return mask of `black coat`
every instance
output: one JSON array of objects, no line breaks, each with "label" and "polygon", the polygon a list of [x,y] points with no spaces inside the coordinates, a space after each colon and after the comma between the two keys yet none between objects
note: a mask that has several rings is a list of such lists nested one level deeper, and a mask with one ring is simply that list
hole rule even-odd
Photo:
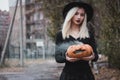
[{"label": "black coat", "polygon": [[94,80],[94,77],[92,73],[91,69],[89,65],[89,61],[80,60],[75,62],[70,62],[66,60],[65,55],[66,51],[68,47],[68,44],[66,46],[66,43],[70,43],[72,42],[74,43],[70,44],[71,45],[75,43],[73,42],[81,42],[85,44],[87,44],[91,45],[95,54],[95,57],[93,61],[97,61],[98,57],[97,51],[96,48],[96,44],[93,34],[89,33],[90,34],[90,38],[81,39],[79,38],[75,39],[74,37],[70,36],[68,37],[70,38],[63,39],[62,36],[62,32],[58,32],[56,36],[56,45],[55,54],[55,58],[56,62],[61,63],[65,63],[65,65],[63,69],[63,71],[61,75],[60,80]]}]

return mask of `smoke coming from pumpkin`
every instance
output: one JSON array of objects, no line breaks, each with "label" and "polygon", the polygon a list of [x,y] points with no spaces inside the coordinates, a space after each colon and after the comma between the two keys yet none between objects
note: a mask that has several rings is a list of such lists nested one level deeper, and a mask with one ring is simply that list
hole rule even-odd
[{"label": "smoke coming from pumpkin", "polygon": [[[83,43],[82,42],[74,41],[68,41],[70,42],[66,42],[56,45],[56,52],[58,52],[64,54],[65,54],[69,46],[74,45],[78,45],[76,44],[82,45]],[[78,53],[82,51],[81,50],[78,50],[74,53]]]}]

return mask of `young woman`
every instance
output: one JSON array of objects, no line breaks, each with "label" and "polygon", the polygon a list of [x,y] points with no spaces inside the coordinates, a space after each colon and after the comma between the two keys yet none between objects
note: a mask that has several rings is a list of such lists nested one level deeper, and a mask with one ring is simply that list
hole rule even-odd
[{"label": "young woman", "polygon": [[[89,4],[82,2],[72,2],[68,4],[64,7],[63,13],[64,21],[63,26],[61,31],[57,33],[56,38],[56,43],[55,58],[58,63],[65,63],[65,65],[61,74],[60,79],[61,80],[95,80],[89,64],[89,61],[97,61],[98,57],[98,55],[96,49],[96,45],[95,41],[94,36],[91,32],[91,31],[88,30],[87,25],[87,21],[88,23],[91,19],[93,15],[93,9]],[[75,44],[69,45],[68,47],[64,47],[69,44],[69,43],[71,44],[71,42],[80,42],[84,44],[89,44],[92,48],[93,50],[92,55],[88,56],[89,57],[73,58],[68,56],[68,52],[69,52],[75,48],[78,45],[80,44]],[[68,44],[66,44],[67,42]]]}]

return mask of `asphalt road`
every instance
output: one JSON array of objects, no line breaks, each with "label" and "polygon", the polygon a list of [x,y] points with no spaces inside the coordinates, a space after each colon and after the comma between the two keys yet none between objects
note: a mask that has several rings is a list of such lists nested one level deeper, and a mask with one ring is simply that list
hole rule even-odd
[{"label": "asphalt road", "polygon": [[59,77],[60,75],[64,64],[57,63],[53,60],[46,60],[41,63],[39,64],[34,64],[34,63],[30,65],[26,68],[25,69],[23,72],[14,72],[4,73],[0,73],[0,80],[59,80]]}]

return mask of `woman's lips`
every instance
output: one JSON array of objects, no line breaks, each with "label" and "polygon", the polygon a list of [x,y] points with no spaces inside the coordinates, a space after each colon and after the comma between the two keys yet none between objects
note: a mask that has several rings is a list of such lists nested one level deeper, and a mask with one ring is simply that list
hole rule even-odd
[{"label": "woman's lips", "polygon": [[79,23],[80,21],[81,20],[77,20],[75,21]]}]

